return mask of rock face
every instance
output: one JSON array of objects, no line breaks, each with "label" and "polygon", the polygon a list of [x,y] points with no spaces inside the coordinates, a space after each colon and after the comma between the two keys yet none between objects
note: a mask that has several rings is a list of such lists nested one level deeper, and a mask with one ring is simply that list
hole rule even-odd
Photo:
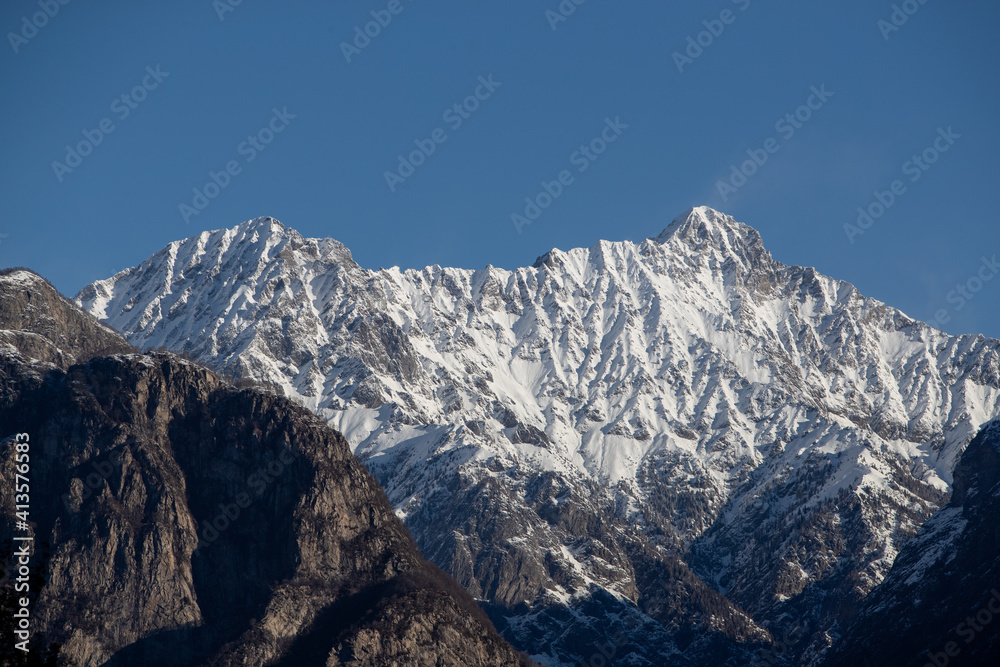
[{"label": "rock face", "polygon": [[85,317],[77,306],[60,294],[42,278],[27,270],[7,269],[0,272],[0,349],[19,351],[27,357],[50,363],[65,368],[79,360],[85,360],[94,356],[137,351],[116,332],[92,317]]},{"label": "rock face", "polygon": [[954,472],[954,490],[950,502],[926,522],[901,551],[884,581],[865,599],[858,616],[829,656],[828,665],[887,664],[918,667],[925,665],[996,665],[1000,652],[1000,478],[1000,419],[987,425],[969,445]]},{"label": "rock face", "polygon": [[[72,308],[42,279],[23,271],[0,276],[0,327],[20,322],[31,327],[3,333],[6,344],[0,353],[0,377],[4,388],[0,408],[0,468],[4,479],[15,479],[15,432],[30,435],[30,523],[36,549],[31,558],[32,659],[71,665],[436,665],[528,665],[498,634],[476,602],[449,577],[424,560],[376,481],[351,453],[345,440],[311,413],[279,396],[253,388],[239,389],[203,367],[167,354],[145,355],[130,353],[88,358],[88,354],[130,349],[86,314]],[[0,545],[8,546],[15,534],[13,484],[0,486]],[[1,614],[4,628],[10,628],[15,604],[6,581]],[[24,660],[8,640],[2,648],[5,665]],[[51,363],[31,357],[40,349]]]},{"label": "rock face", "polygon": [[758,649],[779,647],[783,659],[817,664],[858,605],[885,576],[900,549],[948,498],[955,464],[981,425],[1000,415],[1000,342],[980,336],[948,336],[809,268],[783,265],[770,257],[757,231],[709,208],[697,208],[680,217],[655,238],[549,252],[522,269],[363,270],[337,240],[305,238],[268,217],[173,243],[143,263],[82,290],[76,302],[141,348],[162,346],[189,354],[232,375],[271,382],[344,433],[355,453],[378,478],[425,553],[488,606],[503,635],[547,665],[569,665],[611,651],[632,665],[747,663]]}]

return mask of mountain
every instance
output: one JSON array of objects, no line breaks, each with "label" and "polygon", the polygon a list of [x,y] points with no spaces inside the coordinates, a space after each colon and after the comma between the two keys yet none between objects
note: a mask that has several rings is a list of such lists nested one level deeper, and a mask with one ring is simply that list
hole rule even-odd
[{"label": "mountain", "polygon": [[118,333],[89,316],[85,316],[75,304],[61,295],[43,279],[32,272],[21,269],[4,269],[0,276],[0,349],[22,352],[25,356],[65,368],[79,361],[84,361],[94,356],[136,352]]},{"label": "mountain", "polygon": [[981,425],[1000,415],[1000,342],[980,336],[949,336],[812,269],[774,261],[756,230],[703,206],[678,218],[658,235],[638,243],[601,241],[589,248],[549,251],[528,268],[365,270],[337,240],[306,238],[268,217],[172,243],[140,265],[84,288],[75,301],[137,345],[185,352],[228,375],[273,383],[343,433],[353,450],[380,482],[425,554],[482,601],[505,637],[545,665],[568,665],[610,653],[633,664],[746,664],[751,659],[816,665],[922,523],[948,500],[955,464]]},{"label": "mountain", "polygon": [[[529,665],[501,638],[476,602],[449,577],[424,559],[372,475],[353,457],[345,440],[314,414],[278,395],[252,387],[238,388],[204,367],[169,354],[139,355],[121,338],[65,300],[43,278],[22,269],[0,274],[0,439],[0,468],[11,483],[0,486],[0,542],[5,569],[20,561],[18,537],[32,536],[27,592],[14,593],[12,569],[0,593],[0,615],[6,628],[14,627],[20,596],[30,596],[30,636],[27,656],[6,641],[1,652],[3,664],[142,665],[471,665]],[[29,478],[29,528],[16,525],[15,471]]]},{"label": "mountain", "polygon": [[953,493],[949,503],[923,525],[917,535],[904,546],[885,580],[864,601],[860,612],[830,657],[830,664],[886,664],[919,667],[929,663],[941,667],[948,664],[994,666],[1000,653],[1000,456],[1000,419],[988,424],[967,447],[954,472]]}]

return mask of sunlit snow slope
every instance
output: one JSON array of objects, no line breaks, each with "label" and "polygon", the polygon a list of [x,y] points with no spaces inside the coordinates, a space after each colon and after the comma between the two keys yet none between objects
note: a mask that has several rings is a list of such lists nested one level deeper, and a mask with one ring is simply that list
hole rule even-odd
[{"label": "sunlit snow slope", "polygon": [[949,336],[861,294],[850,284],[772,260],[756,230],[703,206],[683,215],[657,236],[638,243],[601,241],[589,248],[549,251],[530,268],[363,270],[338,241],[307,239],[267,217],[173,243],[140,265],[86,287],[76,301],[139,346],[183,350],[230,374],[276,383],[338,428],[380,480],[427,555],[511,619],[506,635],[548,665],[574,660],[590,650],[559,639],[566,628],[558,610],[592,603],[596,590],[612,601],[572,621],[584,626],[606,613],[624,625],[616,604],[664,630],[663,654],[634,652],[652,664],[678,647],[692,652],[681,630],[711,631],[738,646],[766,640],[787,613],[811,618],[803,655],[821,654],[844,606],[863,597],[882,579],[903,542],[946,500],[956,461],[981,425],[1000,414],[1000,342],[980,336]]}]

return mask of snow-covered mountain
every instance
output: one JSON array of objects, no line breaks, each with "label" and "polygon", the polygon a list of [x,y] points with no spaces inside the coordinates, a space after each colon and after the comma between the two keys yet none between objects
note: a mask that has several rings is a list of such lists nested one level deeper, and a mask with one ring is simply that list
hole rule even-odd
[{"label": "snow-covered mountain", "polygon": [[[171,667],[262,665],[381,667],[388,665],[461,665],[465,667],[538,667],[503,641],[475,601],[452,580],[425,560],[377,483],[351,453],[345,440],[309,411],[272,392],[251,388],[238,389],[203,367],[169,354],[138,354],[126,341],[72,304],[36,273],[18,268],[0,270],[0,468],[7,479],[20,481],[0,487],[0,623],[17,639],[0,644],[0,666]],[[29,507],[23,496],[28,486],[35,502]]]},{"label": "snow-covered mountain", "polygon": [[1000,624],[995,620],[1000,608],[1000,442],[1000,419],[987,425],[968,446],[955,470],[954,491],[948,505],[930,518],[902,550],[887,578],[863,601],[860,612],[828,659],[835,664],[893,664],[901,667],[949,664],[995,666],[1000,655]]},{"label": "snow-covered mountain", "polygon": [[782,659],[817,662],[861,599],[883,579],[903,543],[947,500],[955,464],[981,425],[1000,415],[1000,341],[977,336],[949,336],[810,268],[783,265],[771,258],[756,230],[703,206],[680,217],[657,236],[638,243],[601,241],[589,248],[549,251],[528,268],[366,270],[334,239],[307,239],[268,217],[172,243],[140,265],[84,288],[76,301],[137,345],[184,351],[227,373],[276,384],[339,429],[376,477],[428,556],[489,604],[506,637],[544,663],[557,666],[611,651],[638,664],[685,664],[689,657],[741,664],[760,647],[779,646]]}]

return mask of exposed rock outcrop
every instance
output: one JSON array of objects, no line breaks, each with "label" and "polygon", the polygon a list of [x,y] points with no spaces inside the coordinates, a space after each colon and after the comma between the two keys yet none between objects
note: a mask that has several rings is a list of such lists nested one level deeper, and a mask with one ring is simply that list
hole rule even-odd
[{"label": "exposed rock outcrop", "polygon": [[[355,667],[393,665],[528,665],[498,634],[474,600],[445,573],[425,561],[374,478],[356,461],[343,438],[310,412],[275,394],[252,388],[239,389],[205,368],[168,354],[87,356],[129,347],[62,299],[48,283],[24,271],[0,276],[0,326],[23,323],[0,353],[0,473],[6,481],[15,479],[15,433],[30,435],[30,532],[16,528],[14,485],[0,485],[2,563],[10,564],[12,536],[32,534],[36,548],[31,558],[32,659],[71,665],[331,665]],[[9,629],[15,602],[6,584],[0,620]],[[5,641],[0,658],[10,665],[25,659]]]},{"label": "exposed rock outcrop", "polygon": [[926,522],[916,536],[901,551],[885,579],[864,601],[859,613],[829,656],[826,665],[898,665],[902,667],[922,667],[926,665],[994,666],[1000,657],[1000,419],[989,423],[968,446],[955,470],[954,491],[949,503]]}]

